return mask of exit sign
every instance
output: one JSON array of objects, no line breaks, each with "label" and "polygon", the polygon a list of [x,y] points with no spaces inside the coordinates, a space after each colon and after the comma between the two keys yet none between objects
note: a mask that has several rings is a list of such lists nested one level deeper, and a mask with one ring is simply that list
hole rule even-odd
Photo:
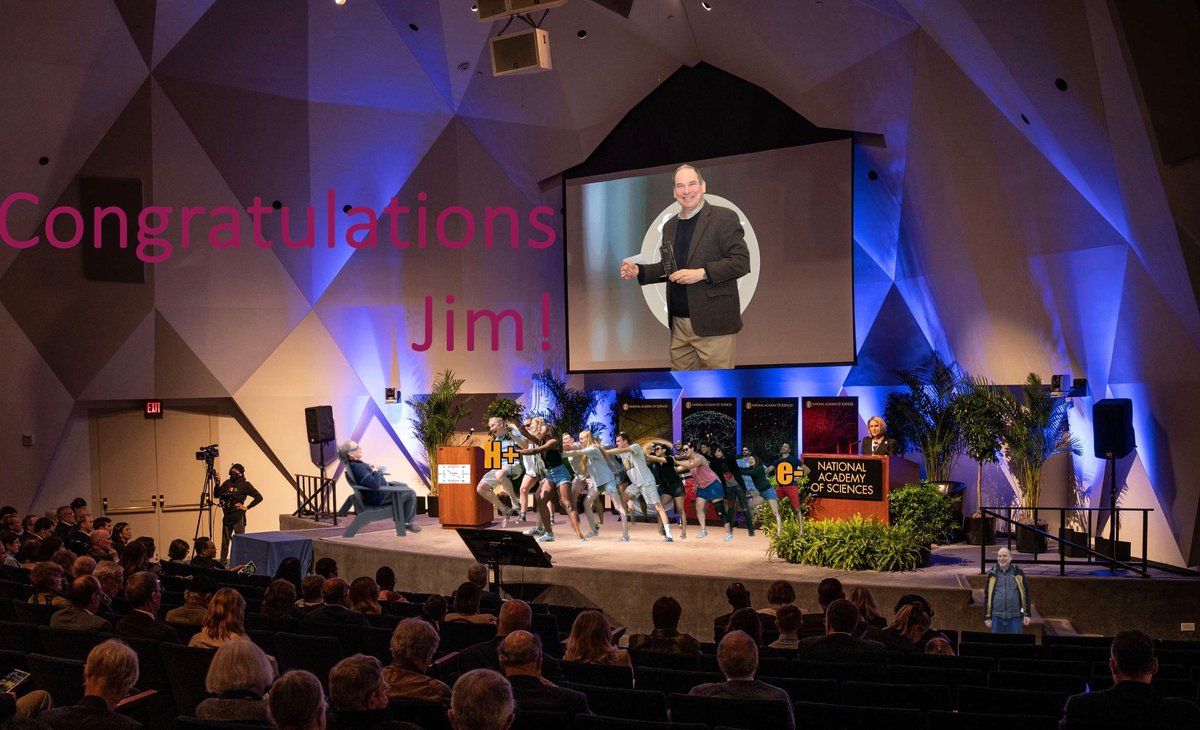
[{"label": "exit sign", "polygon": [[163,404],[161,400],[150,400],[145,401],[144,410],[144,417],[148,419],[157,419],[163,417]]}]

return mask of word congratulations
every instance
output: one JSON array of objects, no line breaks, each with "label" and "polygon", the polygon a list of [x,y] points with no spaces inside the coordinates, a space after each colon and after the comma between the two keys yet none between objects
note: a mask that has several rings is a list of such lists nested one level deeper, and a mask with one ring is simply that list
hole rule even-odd
[{"label": "word congratulations", "polygon": [[[357,249],[389,245],[396,249],[425,248],[434,243],[449,249],[463,249],[475,244],[477,229],[483,227],[482,246],[493,249],[498,234],[506,231],[510,248],[516,249],[522,246],[521,216],[510,206],[485,207],[480,227],[477,214],[462,206],[449,206],[438,211],[421,204],[412,208],[400,205],[394,196],[380,212],[364,206],[350,207],[342,211],[354,221],[340,238],[336,231],[336,198],[334,190],[326,191],[324,247],[333,248],[343,243]],[[248,243],[260,248],[270,248],[277,243],[264,236],[263,225],[278,213],[280,244],[291,249],[313,249],[319,244],[315,223],[316,211],[311,205],[299,210],[299,216],[286,206],[265,205],[257,195],[245,211],[233,206],[220,206],[209,209],[202,206],[151,206],[142,209],[135,217],[136,257],[146,263],[161,263],[171,258],[176,244],[163,236],[171,226],[172,217],[177,215],[182,228],[178,248],[187,250],[193,242],[193,223],[206,221],[210,224],[204,236],[208,245],[218,250],[242,247],[243,216],[248,214],[253,240]],[[58,249],[72,249],[82,242],[85,232],[85,212],[69,206],[57,206],[47,213],[42,232],[48,245]],[[130,246],[131,223],[129,214],[122,207],[95,207],[90,214],[93,248],[103,247],[101,230],[115,227],[116,245],[123,250]],[[0,201],[0,240],[12,248],[25,249],[38,245],[43,237],[36,234],[26,239],[15,238],[8,224],[9,212],[17,203],[40,205],[40,199],[32,193],[16,192]],[[534,249],[547,249],[556,242],[556,232],[551,223],[555,210],[545,205],[532,208],[523,219],[534,234],[523,239],[524,245]],[[415,239],[401,239],[401,230],[415,223]],[[386,239],[381,245],[380,224],[385,221],[389,224]],[[421,191],[416,199],[423,204],[429,197]]]}]

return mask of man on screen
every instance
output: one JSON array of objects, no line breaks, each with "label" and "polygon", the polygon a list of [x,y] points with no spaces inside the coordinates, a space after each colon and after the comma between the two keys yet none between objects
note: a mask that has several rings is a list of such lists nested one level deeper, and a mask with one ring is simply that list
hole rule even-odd
[{"label": "man on screen", "polygon": [[729,209],[704,203],[705,183],[699,171],[690,165],[681,165],[674,174],[674,196],[682,211],[664,225],[659,262],[645,265],[624,261],[621,267],[621,277],[643,285],[667,282],[668,317],[671,334],[671,361],[673,371],[734,368],[735,336],[742,327],[737,280],[749,272],[749,252],[737,214]]}]

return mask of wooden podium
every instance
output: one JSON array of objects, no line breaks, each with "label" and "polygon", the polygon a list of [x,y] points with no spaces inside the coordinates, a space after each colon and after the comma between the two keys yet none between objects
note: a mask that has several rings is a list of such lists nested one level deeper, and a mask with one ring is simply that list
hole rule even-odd
[{"label": "wooden podium", "polygon": [[440,518],[443,528],[456,528],[465,527],[474,528],[486,526],[492,522],[494,511],[491,504],[477,494],[476,485],[485,472],[483,468],[484,452],[479,446],[443,447],[437,449],[438,472],[437,476]]},{"label": "wooden podium", "polygon": [[[897,456],[875,456],[804,454],[801,460],[812,469],[810,477],[815,481],[826,476],[831,482],[826,486],[831,496],[814,499],[811,518],[818,520],[847,518],[856,515],[875,518],[885,524],[889,524],[888,494],[906,483],[919,480],[919,466]],[[860,481],[855,478],[860,474],[864,476]]]}]

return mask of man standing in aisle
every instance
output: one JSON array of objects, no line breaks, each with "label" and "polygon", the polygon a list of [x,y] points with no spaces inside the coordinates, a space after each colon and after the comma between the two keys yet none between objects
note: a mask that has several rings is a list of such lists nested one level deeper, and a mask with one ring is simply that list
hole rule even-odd
[{"label": "man standing in aisle", "polygon": [[1019,634],[1030,623],[1031,603],[1028,581],[1021,569],[1012,563],[1012,557],[1009,548],[1003,547],[998,551],[996,565],[988,572],[985,593],[985,625],[997,634],[1006,633]]}]

